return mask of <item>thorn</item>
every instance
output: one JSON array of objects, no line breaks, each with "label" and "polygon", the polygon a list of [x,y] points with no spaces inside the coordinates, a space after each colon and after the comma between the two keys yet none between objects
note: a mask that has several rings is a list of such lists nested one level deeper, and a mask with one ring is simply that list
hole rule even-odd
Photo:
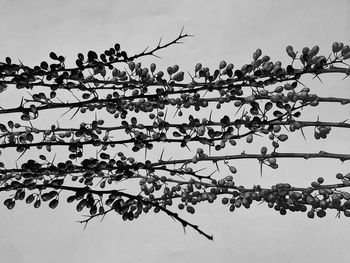
[{"label": "thorn", "polygon": [[70,90],[68,90],[80,103],[82,101],[78,100],[80,99],[76,97],[74,93]]},{"label": "thorn", "polygon": [[76,111],[70,119],[71,121],[73,119],[78,112],[80,108],[79,109],[78,107]]},{"label": "thorn", "polygon": [[307,88],[307,86],[303,84],[303,83],[298,80],[296,80],[298,83]]},{"label": "thorn", "polygon": [[217,168],[217,171],[220,172],[217,162],[216,160],[215,163],[215,164]]},{"label": "thorn", "polygon": [[163,157],[164,149],[164,147],[161,153],[161,155],[159,159],[159,162],[163,162],[162,157]]},{"label": "thorn", "polygon": [[56,152],[51,163],[53,164],[54,161],[56,157]]},{"label": "thorn", "polygon": [[22,153],[17,159],[16,162],[24,155],[27,150],[26,148]]},{"label": "thorn", "polygon": [[144,53],[148,50],[149,46],[147,46],[142,53]]},{"label": "thorn", "polygon": [[168,108],[166,108],[165,116],[164,117],[164,121],[165,121],[167,116]]},{"label": "thorn", "polygon": [[151,55],[157,58],[161,59],[161,57],[156,55],[152,53]]},{"label": "thorn", "polygon": [[179,108],[177,108],[174,114],[173,118],[175,118],[176,115],[179,110]]},{"label": "thorn", "polygon": [[208,177],[209,178],[218,170],[216,170],[212,172]]},{"label": "thorn", "polygon": [[73,109],[71,108],[69,109],[60,116],[61,117],[65,115],[71,110]]},{"label": "thorn", "polygon": [[319,76],[317,74],[313,79],[316,77],[318,78],[321,83],[323,83]]},{"label": "thorn", "polygon": [[304,139],[307,140],[303,131],[303,128],[301,126],[300,130]]},{"label": "thorn", "polygon": [[235,117],[239,111],[240,111],[244,104],[241,104],[237,111],[236,110]]},{"label": "thorn", "polygon": [[183,228],[184,232],[185,236],[186,234],[186,226],[188,226],[184,223],[182,223]]},{"label": "thorn", "polygon": [[[198,170],[194,171],[194,173],[196,173],[204,170],[208,168],[205,167],[203,168],[202,168]],[[204,175],[203,177],[205,177]]]},{"label": "thorn", "polygon": [[99,221],[102,222],[105,217],[107,213],[106,211],[102,216],[101,220]]},{"label": "thorn", "polygon": [[336,218],[340,218],[340,212],[339,210],[335,217]]},{"label": "thorn", "polygon": [[162,40],[162,37],[160,37],[160,39],[158,43],[157,47],[161,47],[160,46]]},{"label": "thorn", "polygon": [[183,25],[179,35],[182,36],[183,30],[184,30],[184,26]]}]

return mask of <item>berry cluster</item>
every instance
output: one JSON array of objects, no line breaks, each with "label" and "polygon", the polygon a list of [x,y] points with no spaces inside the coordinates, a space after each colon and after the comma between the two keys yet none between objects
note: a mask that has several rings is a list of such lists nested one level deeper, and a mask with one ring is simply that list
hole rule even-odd
[{"label": "berry cluster", "polygon": [[[313,127],[315,139],[326,139],[332,128],[350,128],[347,122],[329,122],[301,120],[302,110],[315,108],[322,102],[350,104],[350,98],[322,97],[315,94],[300,81],[304,75],[313,75],[318,78],[323,73],[341,73],[346,77],[350,75],[350,67],[345,61],[350,58],[349,46],[336,42],[332,45],[332,52],[329,56],[319,55],[319,47],[303,48],[299,57],[290,45],[285,49],[292,62],[284,68],[279,60],[274,62],[258,48],[253,54],[253,60],[239,68],[223,60],[213,71],[198,62],[185,81],[185,74],[178,65],[168,66],[165,71],[159,70],[154,62],[147,68],[135,60],[146,56],[155,56],[156,52],[172,45],[189,36],[181,32],[176,39],[163,45],[159,42],[154,49],[130,56],[117,44],[100,54],[90,50],[86,55],[79,53],[73,68],[66,68],[66,58],[51,51],[50,56],[54,63],[44,61],[33,67],[13,63],[9,57],[0,63],[0,93],[4,94],[10,88],[27,89],[32,92],[27,98],[23,97],[19,107],[1,108],[0,113],[9,116],[19,114],[19,118],[0,123],[1,152],[14,147],[21,156],[33,150],[41,153],[38,157],[26,160],[18,167],[12,168],[0,160],[0,192],[11,191],[10,197],[3,202],[8,209],[14,208],[17,201],[22,200],[38,209],[44,201],[53,209],[57,207],[62,191],[73,193],[67,198],[67,203],[75,203],[77,212],[88,210],[90,216],[81,222],[87,223],[93,218],[115,211],[125,220],[132,220],[149,211],[163,212],[179,221],[184,227],[189,226],[208,238],[213,238],[169,209],[175,204],[179,210],[195,213],[195,205],[201,202],[214,202],[220,195],[222,203],[232,211],[240,207],[250,208],[253,202],[263,202],[283,215],[290,211],[307,212],[309,218],[326,216],[326,209],[332,209],[348,217],[350,213],[350,194],[342,190],[350,185],[350,174],[335,176],[341,183],[325,185],[323,178],[319,178],[308,187],[294,187],[287,183],[279,183],[270,188],[237,186],[233,175],[239,174],[239,170],[231,161],[239,159],[257,159],[261,167],[265,165],[273,169],[278,169],[278,158],[334,158],[343,161],[350,159],[350,154],[321,152],[315,153],[279,152],[281,145],[291,137],[293,132],[300,131],[304,137],[303,128]],[[32,122],[39,119],[42,112],[59,109],[76,110],[70,119],[80,114],[103,111],[115,120],[111,125],[104,118],[82,122],[72,127],[52,124],[44,129],[32,126]],[[147,160],[147,151],[152,151],[158,144],[170,143],[184,148],[197,147],[194,155],[190,158],[163,160],[163,151],[158,161]],[[229,147],[236,151],[238,142],[253,144],[258,136],[267,139],[270,144],[258,148],[257,153],[213,154],[211,150],[224,152]],[[212,107],[218,111],[231,104],[241,116],[225,112],[219,118],[199,116],[201,110]],[[59,147],[66,148],[67,160],[49,160],[47,155]],[[214,163],[218,170],[206,176],[197,166],[210,162]],[[76,100],[64,102],[62,98],[66,92],[72,93]],[[86,147],[95,147],[98,151],[95,157],[89,156]],[[224,164],[230,174],[222,176],[218,163]],[[136,160],[136,153],[145,149],[145,160]],[[131,152],[127,153],[119,150],[122,145],[130,146]],[[123,190],[121,186],[129,183],[134,186]],[[183,118],[183,123],[176,122],[175,116]],[[204,151],[203,146],[209,146],[209,152]],[[119,148],[113,157],[113,148]],[[295,65],[296,60],[300,62],[300,66]],[[169,117],[171,108],[174,115]]]}]

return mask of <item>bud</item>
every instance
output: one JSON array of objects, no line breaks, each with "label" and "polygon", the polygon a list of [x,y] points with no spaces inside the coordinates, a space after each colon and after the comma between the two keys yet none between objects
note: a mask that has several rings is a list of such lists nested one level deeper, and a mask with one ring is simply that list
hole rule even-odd
[{"label": "bud", "polygon": [[311,57],[316,56],[319,51],[319,46],[315,45],[317,46],[315,46],[309,51],[308,55]]},{"label": "bud", "polygon": [[332,45],[332,51],[335,53],[339,52],[341,50],[340,46],[338,42],[334,42]]},{"label": "bud", "polygon": [[344,55],[343,56],[344,61],[345,60],[350,58],[350,50],[349,52]]},{"label": "bud", "polygon": [[237,169],[233,166],[229,166],[229,169],[231,173],[235,174],[237,171]]},{"label": "bud", "polygon": [[154,63],[153,62],[150,66],[150,69],[152,73],[154,72],[156,68],[156,64]]},{"label": "bud", "polygon": [[224,61],[221,61],[219,65],[219,69],[221,70],[225,68],[227,64],[226,61],[222,60]]},{"label": "bud", "polygon": [[128,64],[129,69],[132,71],[134,71],[135,67],[135,63],[132,61],[131,60]]},{"label": "bud", "polygon": [[229,175],[225,177],[224,180],[229,181],[233,181],[233,176]]},{"label": "bud", "polygon": [[201,63],[197,63],[195,67],[195,72],[197,72],[202,68],[202,64]]},{"label": "bud", "polygon": [[303,55],[309,54],[307,53],[311,50],[307,47],[304,47],[302,50],[302,54],[305,54]]},{"label": "bud", "polygon": [[173,68],[173,73],[175,73],[179,70],[179,66],[178,65],[174,65]]},{"label": "bud", "polygon": [[167,70],[168,74],[171,75],[172,75],[173,71],[173,68],[172,67],[168,67]]},{"label": "bud", "polygon": [[295,59],[296,55],[297,54],[293,51],[293,47],[291,46],[287,46],[286,49],[287,54],[293,59]]},{"label": "bud", "polygon": [[254,52],[253,57],[254,61],[255,61],[260,57],[262,53],[261,49],[258,49]]},{"label": "bud", "polygon": [[179,81],[179,82],[184,80],[184,72],[182,71],[180,72],[178,72],[178,73],[174,75],[172,79],[175,81]]},{"label": "bud", "polygon": [[246,137],[246,142],[249,143],[251,143],[253,140],[253,136],[254,135],[250,134]]},{"label": "bud", "polygon": [[267,153],[267,147],[263,146],[261,149],[261,154],[264,155]]}]

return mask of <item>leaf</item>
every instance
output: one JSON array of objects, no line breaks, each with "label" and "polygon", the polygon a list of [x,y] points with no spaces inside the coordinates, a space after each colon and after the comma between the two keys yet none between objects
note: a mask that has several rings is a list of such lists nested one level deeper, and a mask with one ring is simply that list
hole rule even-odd
[{"label": "leaf", "polygon": [[89,50],[87,55],[89,60],[91,61],[97,59],[98,57],[96,53],[96,52]]},{"label": "leaf", "polygon": [[50,58],[54,60],[58,60],[58,58],[56,54],[57,53],[51,52],[50,51],[50,55],[49,53]]},{"label": "leaf", "polygon": [[59,202],[58,199],[53,199],[55,200],[50,201],[49,206],[51,209],[55,209],[57,206]]},{"label": "leaf", "polygon": [[8,126],[11,130],[12,129],[14,128],[14,124],[13,121],[9,120],[11,121],[8,121]]}]

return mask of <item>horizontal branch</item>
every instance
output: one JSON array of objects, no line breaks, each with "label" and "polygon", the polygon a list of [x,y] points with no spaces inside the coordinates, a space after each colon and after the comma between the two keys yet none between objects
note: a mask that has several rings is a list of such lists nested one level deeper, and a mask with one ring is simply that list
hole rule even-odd
[{"label": "horizontal branch", "polygon": [[[318,152],[320,153],[299,153],[295,152],[289,153],[280,153],[276,152],[269,154],[250,154],[243,152],[237,155],[213,156],[200,157],[197,161],[210,161],[215,162],[229,160],[245,159],[249,159],[266,160],[272,158],[278,159],[279,158],[301,158],[306,160],[311,159],[317,158],[338,159],[343,162],[349,160],[350,160],[350,154],[345,154],[331,153],[323,151]],[[193,159],[180,159],[176,160],[164,161],[153,163],[153,167],[170,164],[187,163],[191,163]]]},{"label": "horizontal branch", "polygon": [[[92,189],[89,187],[75,187],[64,185],[52,185],[49,184],[45,185],[36,185],[36,189],[44,189],[49,188],[76,192],[83,191],[86,193],[97,194],[95,195],[108,194],[114,194],[121,197],[125,197],[147,205],[151,205],[152,207],[156,207],[177,221],[179,221],[184,228],[188,226],[192,228],[200,234],[204,236],[209,240],[213,240],[213,236],[208,234],[201,230],[198,226],[191,223],[187,221],[181,217],[177,214],[162,206],[158,202],[154,202],[139,195],[134,195],[117,190],[112,190],[100,191]],[[13,190],[13,186],[9,185],[8,186],[0,187],[0,192],[4,191]],[[21,184],[20,186],[16,187],[17,189],[28,188],[28,186]]]},{"label": "horizontal branch", "polygon": [[[315,121],[305,121],[297,120],[299,121],[291,120],[287,120],[283,121],[273,121],[268,123],[268,125],[289,125],[296,122],[300,124],[301,127],[306,127],[313,126],[311,127],[321,126],[325,126],[341,128],[350,128],[350,123],[342,122]],[[26,130],[9,131],[5,132],[0,132],[0,138],[4,137],[11,134],[17,136],[28,133],[28,131],[38,134],[44,133],[48,131],[47,129],[41,129],[33,128],[28,126],[24,126]],[[120,130],[125,130],[125,126],[107,126],[99,125],[96,126],[99,130],[108,132]],[[218,122],[211,121],[206,123],[198,123],[191,124],[191,127],[207,127],[222,126],[222,123]],[[74,128],[56,127],[56,129],[51,132],[56,134],[62,132],[76,132],[80,130],[79,128]],[[142,125],[142,127],[134,125],[129,126],[138,130],[153,130],[155,126],[151,125]],[[183,126],[183,123],[167,123],[167,127],[172,128],[177,128]],[[251,122],[245,120],[241,120],[242,125],[247,125]],[[227,125],[231,126],[235,125],[235,122],[231,122]],[[91,126],[88,122],[86,125]],[[261,123],[263,126],[264,122]]]}]

